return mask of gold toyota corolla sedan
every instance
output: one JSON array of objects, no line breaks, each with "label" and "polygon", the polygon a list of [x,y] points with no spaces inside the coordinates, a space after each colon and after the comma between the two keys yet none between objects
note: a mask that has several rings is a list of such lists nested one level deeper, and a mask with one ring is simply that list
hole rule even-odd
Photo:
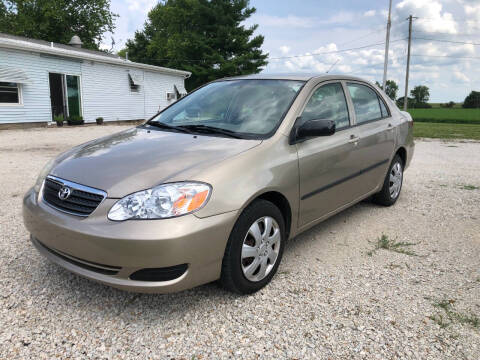
[{"label": "gold toyota corolla sedan", "polygon": [[380,205],[393,205],[400,195],[404,170],[409,165],[414,150],[412,117],[402,111],[380,90],[362,79],[347,76],[256,75],[218,80],[203,86],[170,106],[140,126],[78,146],[62,154],[45,166],[35,185],[24,197],[23,208],[24,222],[38,251],[53,262],[77,274],[118,288],[139,292],[166,293],[185,289],[217,280],[227,289],[240,293],[252,293],[264,287],[277,271],[286,241],[331,216],[369,196]]}]

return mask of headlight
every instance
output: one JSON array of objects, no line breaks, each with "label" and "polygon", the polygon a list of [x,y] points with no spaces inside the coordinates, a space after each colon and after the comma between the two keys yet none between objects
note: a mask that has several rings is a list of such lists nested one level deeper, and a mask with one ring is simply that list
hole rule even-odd
[{"label": "headlight", "polygon": [[121,221],[129,219],[157,219],[173,217],[191,213],[199,209],[205,205],[208,200],[211,190],[211,186],[207,184],[196,182],[181,182],[165,184],[150,189],[134,193],[127,196],[118,201],[110,210],[108,214],[108,219],[116,221]]},{"label": "headlight", "polygon": [[51,159],[43,168],[37,178],[36,182],[34,186],[34,191],[38,194],[41,188],[42,184],[46,177],[54,166],[55,164],[55,159]]}]

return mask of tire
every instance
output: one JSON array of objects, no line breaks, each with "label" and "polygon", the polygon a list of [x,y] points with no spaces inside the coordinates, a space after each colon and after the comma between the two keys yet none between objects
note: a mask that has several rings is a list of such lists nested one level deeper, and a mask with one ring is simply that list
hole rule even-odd
[{"label": "tire", "polygon": [[[390,165],[383,184],[382,190],[373,196],[373,202],[385,206],[389,206],[394,205],[398,198],[399,198],[403,182],[403,175],[404,165],[402,160],[399,155],[395,155]],[[391,175],[393,180],[391,182]]]},{"label": "tire", "polygon": [[[271,202],[260,199],[255,201],[244,210],[238,219],[230,235],[223,258],[220,282],[225,289],[240,294],[250,294],[259,290],[268,284],[276,273],[282,257],[285,243],[285,222],[279,209]],[[270,233],[267,235],[267,228],[271,222]],[[265,268],[265,274],[262,273]]]}]

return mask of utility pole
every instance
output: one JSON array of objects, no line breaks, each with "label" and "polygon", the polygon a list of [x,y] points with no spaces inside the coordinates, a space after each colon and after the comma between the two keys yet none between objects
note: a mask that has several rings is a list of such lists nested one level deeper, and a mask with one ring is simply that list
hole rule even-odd
[{"label": "utility pole", "polygon": [[384,70],[383,79],[383,90],[386,91],[387,71],[388,62],[389,42],[390,38],[391,18],[391,14],[392,0],[390,0],[389,3],[389,9],[387,25],[386,39],[385,50]]},{"label": "utility pole", "polygon": [[411,44],[412,28],[412,24],[413,18],[417,18],[410,15],[407,20],[409,20],[409,27],[408,46],[407,59],[406,74],[405,87],[404,106],[403,105],[404,111],[407,111],[408,97],[408,86],[409,74],[410,58]]}]

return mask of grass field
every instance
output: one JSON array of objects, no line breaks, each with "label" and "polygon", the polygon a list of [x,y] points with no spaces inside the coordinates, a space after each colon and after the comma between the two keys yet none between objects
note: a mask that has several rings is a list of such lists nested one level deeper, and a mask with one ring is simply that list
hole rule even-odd
[{"label": "grass field", "polygon": [[460,124],[438,123],[416,122],[414,125],[414,136],[417,137],[433,138],[454,139],[469,139],[480,140],[480,125],[472,124]]},{"label": "grass field", "polygon": [[429,109],[408,109],[409,112],[412,116],[415,122],[442,123],[465,124],[480,124],[480,109],[449,108],[433,108]]}]

